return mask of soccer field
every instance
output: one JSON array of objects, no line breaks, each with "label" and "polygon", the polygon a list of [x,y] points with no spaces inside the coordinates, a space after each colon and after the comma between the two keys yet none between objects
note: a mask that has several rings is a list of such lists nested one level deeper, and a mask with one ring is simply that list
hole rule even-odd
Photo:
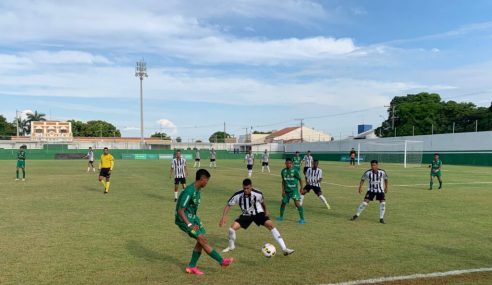
[{"label": "soccer field", "polygon": [[[388,171],[390,187],[387,196],[386,225],[379,224],[379,206],[373,201],[356,222],[348,221],[364,197],[356,193],[359,180],[367,165],[351,168],[345,163],[319,162],[324,174],[323,191],[333,208],[328,211],[313,193],[307,194],[305,204],[306,225],[297,225],[298,213],[293,204],[287,205],[285,222],[274,222],[289,247],[297,251],[287,258],[280,254],[270,259],[262,257],[260,247],[268,241],[279,249],[268,230],[253,225],[246,231],[237,231],[237,250],[224,255],[237,259],[231,267],[223,269],[204,253],[198,265],[205,273],[204,277],[184,274],[184,269],[190,258],[194,242],[174,225],[174,203],[171,180],[168,176],[169,161],[117,161],[112,176],[110,194],[104,195],[95,173],[86,173],[86,161],[27,161],[27,182],[15,181],[15,161],[0,161],[0,284],[199,284],[265,284],[322,284],[382,277],[492,267],[492,168],[445,165],[443,173],[444,186],[442,191],[427,191],[429,169],[425,167],[405,169],[399,165],[380,165]],[[248,174],[241,160],[218,160],[218,169],[213,169],[209,185],[203,190],[199,212],[211,245],[220,250],[227,246],[227,227],[220,228],[218,224],[224,205],[231,194],[241,188],[242,179]],[[260,166],[255,165],[252,184],[264,193],[271,218],[278,215],[281,195],[279,174],[284,162],[277,160],[271,162],[272,174],[260,173]],[[491,271],[456,276],[393,282],[389,284],[492,284]],[[228,216],[227,225],[239,214],[237,206]]]}]

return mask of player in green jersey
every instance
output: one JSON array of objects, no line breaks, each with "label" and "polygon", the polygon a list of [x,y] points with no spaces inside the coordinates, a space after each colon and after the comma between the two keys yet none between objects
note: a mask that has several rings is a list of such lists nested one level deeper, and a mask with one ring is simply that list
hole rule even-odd
[{"label": "player in green jersey", "polygon": [[17,153],[17,157],[16,174],[16,181],[20,180],[19,179],[19,169],[22,169],[22,175],[23,173],[22,181],[25,181],[25,166],[26,154],[25,149],[24,147],[20,147],[19,151]]},{"label": "player in green jersey", "polygon": [[302,159],[301,159],[299,151],[297,151],[296,150],[295,155],[292,159],[294,169],[298,171],[299,173],[301,169],[301,165]]},{"label": "player in green jersey", "polygon": [[196,173],[195,182],[187,186],[181,193],[176,204],[175,219],[175,224],[184,232],[197,241],[193,251],[191,259],[185,270],[188,274],[203,275],[204,273],[198,269],[197,264],[203,249],[208,255],[219,263],[223,268],[228,266],[233,262],[233,258],[222,258],[218,252],[210,246],[206,237],[205,236],[206,231],[197,214],[197,212],[200,202],[201,191],[207,184],[210,178],[210,173],[204,169],[199,169]]},{"label": "player in green jersey", "polygon": [[436,177],[438,178],[439,184],[439,188],[437,189],[441,189],[442,187],[442,174],[441,170],[442,166],[442,162],[439,157],[439,155],[437,152],[434,156],[434,160],[432,162],[429,166],[430,169],[431,167],[430,180],[430,185],[429,190],[432,190],[433,186],[433,178]]},{"label": "player in green jersey", "polygon": [[295,205],[297,208],[299,213],[300,219],[298,222],[300,224],[305,224],[304,215],[304,209],[300,202],[301,198],[298,186],[300,183],[300,188],[303,189],[303,183],[299,171],[293,168],[293,163],[291,159],[287,158],[285,162],[286,167],[281,171],[282,183],[282,200],[280,210],[280,216],[276,219],[281,222],[284,218],[285,207],[289,203],[290,199],[294,200]]}]

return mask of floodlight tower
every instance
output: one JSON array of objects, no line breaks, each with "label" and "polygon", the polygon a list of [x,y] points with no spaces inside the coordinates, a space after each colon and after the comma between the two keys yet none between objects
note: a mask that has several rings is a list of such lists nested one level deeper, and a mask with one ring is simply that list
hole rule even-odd
[{"label": "floodlight tower", "polygon": [[146,65],[145,61],[142,59],[136,63],[135,76],[140,78],[140,117],[141,143],[141,147],[143,147],[144,141],[144,128],[143,101],[143,81],[144,77],[148,77]]}]

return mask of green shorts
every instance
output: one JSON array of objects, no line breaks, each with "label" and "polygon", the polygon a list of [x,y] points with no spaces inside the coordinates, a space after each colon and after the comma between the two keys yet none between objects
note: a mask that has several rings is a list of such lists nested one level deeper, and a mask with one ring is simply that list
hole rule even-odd
[{"label": "green shorts", "polygon": [[441,177],[442,175],[441,171],[436,172],[432,171],[431,172],[431,177]]},{"label": "green shorts", "polygon": [[301,167],[299,166],[295,166],[293,167],[295,171],[296,169],[300,174],[301,170]]},{"label": "green shorts", "polygon": [[288,204],[290,200],[291,199],[295,201],[299,201],[301,198],[300,194],[298,190],[294,190],[296,191],[286,192],[285,191],[285,195],[282,199],[282,204]]},{"label": "green shorts", "polygon": [[193,227],[188,227],[187,224],[186,224],[180,220],[176,220],[175,223],[182,231],[186,233],[191,237],[195,239],[201,234],[205,234],[206,232],[205,227],[204,229],[203,225],[198,217],[194,218],[196,219],[189,219],[189,222],[193,224],[194,225],[199,225],[199,229],[197,231],[193,231],[192,228]]},{"label": "green shorts", "polygon": [[25,168],[25,161],[23,160],[18,160],[17,163],[16,167],[19,168]]}]

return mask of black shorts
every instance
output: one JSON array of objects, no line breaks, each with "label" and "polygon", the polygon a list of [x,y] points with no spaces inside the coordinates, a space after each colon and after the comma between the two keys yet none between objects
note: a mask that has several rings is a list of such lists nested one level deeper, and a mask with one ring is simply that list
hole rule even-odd
[{"label": "black shorts", "polygon": [[269,162],[262,162],[262,166],[268,166],[269,164]]},{"label": "black shorts", "polygon": [[304,188],[304,190],[307,194],[308,192],[309,194],[310,190],[313,190],[314,193],[319,196],[320,195],[322,194],[321,188],[316,186],[308,185],[307,184]]},{"label": "black shorts", "polygon": [[186,184],[186,178],[175,178],[174,180],[174,184],[177,185],[182,184]]},{"label": "black shorts", "polygon": [[253,221],[257,226],[264,225],[266,221],[270,220],[268,216],[266,216],[264,212],[260,213],[256,214],[258,215],[240,215],[235,221],[240,224],[241,228],[247,229]]},{"label": "black shorts", "polygon": [[101,171],[100,172],[99,176],[105,177],[105,178],[109,179],[111,174],[110,173],[110,168],[103,168],[99,170]]},{"label": "black shorts", "polygon": [[374,197],[376,197],[376,200],[381,201],[385,201],[385,194],[384,192],[380,193],[377,193],[368,191],[365,196],[365,199],[372,201],[374,200]]},{"label": "black shorts", "polygon": [[210,159],[210,162],[215,162],[217,160],[215,159]]},{"label": "black shorts", "polygon": [[94,161],[93,160],[91,161],[92,160],[87,161],[91,164],[93,164]]},{"label": "black shorts", "polygon": [[195,161],[200,161],[200,158],[196,158]]},{"label": "black shorts", "polygon": [[309,168],[310,167],[304,167],[303,172],[305,175],[306,173]]},{"label": "black shorts", "polygon": [[247,168],[248,170],[252,170],[253,169],[253,165],[249,165],[248,163]]}]

